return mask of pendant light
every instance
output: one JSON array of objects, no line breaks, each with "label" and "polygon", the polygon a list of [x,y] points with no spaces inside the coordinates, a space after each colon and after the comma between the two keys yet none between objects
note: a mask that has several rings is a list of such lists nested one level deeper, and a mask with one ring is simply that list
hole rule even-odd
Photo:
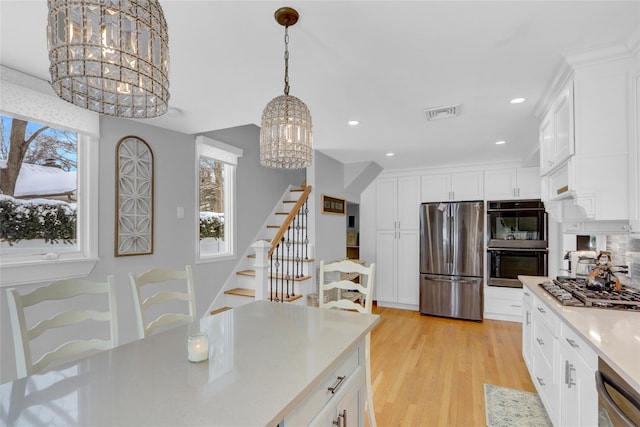
[{"label": "pendant light", "polygon": [[265,167],[281,169],[302,169],[311,165],[312,155],[312,119],[308,108],[301,100],[289,94],[288,60],[289,56],[288,46],[289,38],[287,29],[298,21],[299,15],[297,11],[289,7],[282,7],[275,12],[275,18],[278,23],[285,27],[285,51],[284,56],[285,62],[284,95],[279,96],[270,101],[265,108],[262,115],[260,137],[260,163]]},{"label": "pendant light", "polygon": [[167,24],[161,7],[157,0],[48,0],[49,15],[47,31],[51,81],[52,89],[63,99],[80,107],[103,114],[126,118],[152,118],[163,114],[168,110],[169,90],[169,57]]}]

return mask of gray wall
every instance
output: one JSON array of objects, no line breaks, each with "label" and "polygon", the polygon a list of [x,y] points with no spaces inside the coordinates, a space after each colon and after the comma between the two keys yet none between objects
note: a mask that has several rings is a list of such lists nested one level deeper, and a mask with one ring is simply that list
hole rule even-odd
[{"label": "gray wall", "polygon": [[321,198],[322,194],[341,198],[345,198],[344,171],[344,164],[322,153],[315,150],[313,164],[310,172],[309,184],[313,186],[312,192],[314,204],[317,208],[313,210],[315,214],[315,231],[311,238],[315,243],[315,260],[320,261],[330,262],[340,259],[346,258],[346,215],[325,214],[321,213]]},{"label": "gray wall", "polygon": [[[136,122],[103,116],[100,123],[101,127],[99,179],[100,196],[99,209],[99,261],[88,278],[103,282],[108,274],[114,274],[116,278],[120,344],[135,340],[134,314],[127,274],[131,272],[139,273],[153,267],[182,268],[187,264],[192,264],[195,278],[198,316],[202,316],[227,279],[238,260],[211,263],[195,264],[195,136],[182,134]],[[126,257],[114,257],[115,163],[115,148],[118,141],[126,135],[135,135],[145,140],[153,150],[155,163],[155,228],[154,253],[150,255]],[[237,166],[236,209],[237,218],[236,253],[243,254],[288,185],[299,185],[305,178],[305,171],[283,171],[267,169],[259,165],[259,128],[254,125],[209,132],[205,135],[245,150]],[[12,337],[5,293],[3,288],[0,297],[0,383],[15,379],[15,363]],[[18,286],[18,291],[23,294],[42,284]],[[185,207],[185,219],[177,219],[177,206]],[[344,231],[344,217],[338,217],[341,222]]]}]

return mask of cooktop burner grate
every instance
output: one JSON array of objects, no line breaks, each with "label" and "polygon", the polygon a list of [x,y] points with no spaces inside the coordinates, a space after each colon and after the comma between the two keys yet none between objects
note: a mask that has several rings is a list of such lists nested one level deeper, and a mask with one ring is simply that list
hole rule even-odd
[{"label": "cooktop burner grate", "polygon": [[640,311],[640,290],[631,287],[627,287],[623,285],[620,291],[600,289],[602,290],[596,290],[587,288],[585,280],[568,280],[564,279],[540,284],[543,288],[557,299],[561,304],[569,306],[578,306],[626,310],[636,310]]}]

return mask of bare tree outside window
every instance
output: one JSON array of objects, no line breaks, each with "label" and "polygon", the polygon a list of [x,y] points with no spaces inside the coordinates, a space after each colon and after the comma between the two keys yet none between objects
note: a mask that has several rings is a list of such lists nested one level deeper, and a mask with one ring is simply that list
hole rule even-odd
[{"label": "bare tree outside window", "polygon": [[225,210],[225,164],[208,157],[200,156],[199,161],[199,196],[200,218],[200,253],[204,255],[212,255],[226,251],[225,240],[225,220],[224,216]]},{"label": "bare tree outside window", "polygon": [[58,129],[34,122],[0,115],[0,253],[4,255],[13,254],[34,254],[77,250],[76,239],[77,152],[78,137],[75,132]]}]

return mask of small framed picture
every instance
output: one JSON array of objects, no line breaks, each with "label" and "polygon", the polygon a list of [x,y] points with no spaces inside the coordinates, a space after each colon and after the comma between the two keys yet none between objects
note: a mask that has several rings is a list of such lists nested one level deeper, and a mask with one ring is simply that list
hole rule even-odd
[{"label": "small framed picture", "polygon": [[322,213],[330,214],[343,215],[345,214],[345,208],[346,204],[345,199],[343,199],[322,194]]}]

